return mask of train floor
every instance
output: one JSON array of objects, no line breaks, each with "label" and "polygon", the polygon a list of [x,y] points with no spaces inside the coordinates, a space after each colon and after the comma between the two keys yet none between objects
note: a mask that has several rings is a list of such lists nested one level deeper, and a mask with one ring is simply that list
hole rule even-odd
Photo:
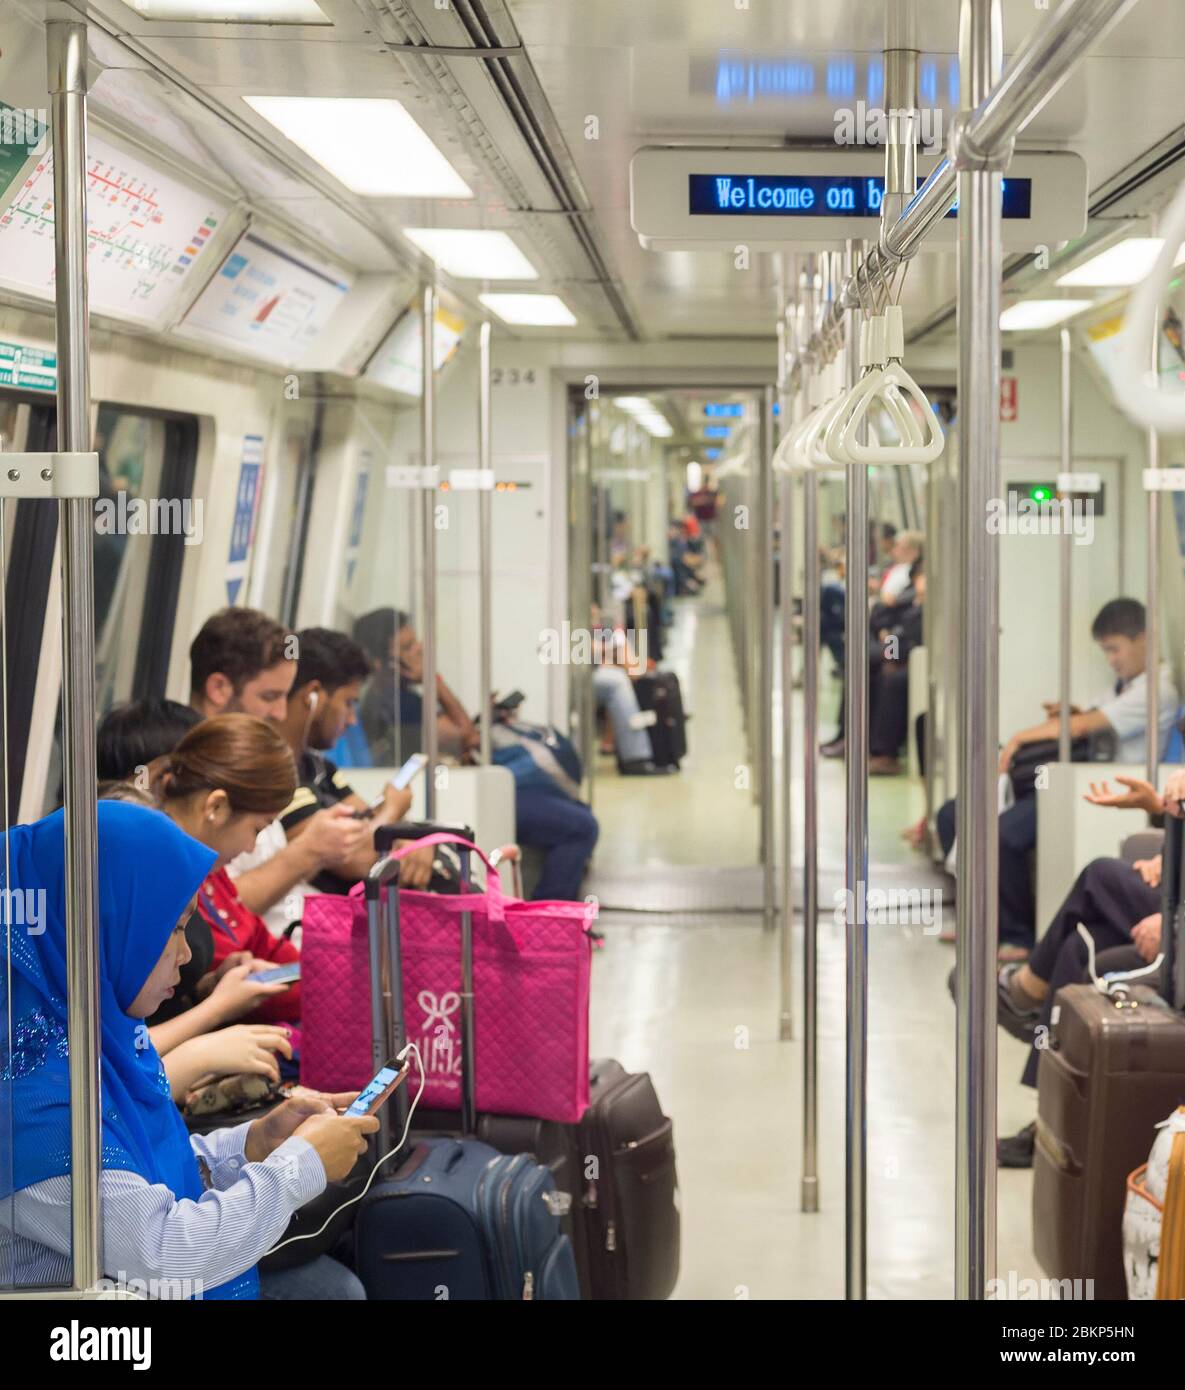
[{"label": "train floor", "polygon": [[[633,1070],[648,1070],[675,1125],[683,1219],[683,1250],[678,1299],[844,1297],[844,939],[825,887],[819,924],[819,1212],[804,1215],[799,1201],[802,1163],[801,914],[794,920],[794,1037],[778,1038],[778,941],[756,912],[602,910],[607,945],[594,961],[591,1043],[595,1055],[613,1055]],[[875,1298],[949,1298],[953,1295],[955,1183],[955,1015],[946,984],[955,950],[913,925],[874,925],[869,927],[868,1144],[868,1295]],[[678,776],[648,779],[618,778],[609,759],[601,758],[593,801],[602,826],[594,886],[611,886],[614,873],[663,875],[752,863],[759,819],[748,793],[734,788],[735,770],[744,760],[739,691],[717,582],[696,600],[680,600],[667,661],[679,674],[689,710],[689,756]],[[931,874],[900,837],[900,828],[921,814],[920,790],[905,778],[875,779],[870,794],[872,885],[880,872]],[[998,1271],[1002,1277],[1040,1277],[1031,1246],[1031,1171],[1001,1170],[998,1185]],[[821,761],[819,870],[842,873],[844,827],[842,762]],[[999,1130],[1010,1134],[1033,1118],[1034,1096],[1019,1085],[1024,1046],[999,1033]],[[823,717],[834,709],[838,691],[828,690]]]}]

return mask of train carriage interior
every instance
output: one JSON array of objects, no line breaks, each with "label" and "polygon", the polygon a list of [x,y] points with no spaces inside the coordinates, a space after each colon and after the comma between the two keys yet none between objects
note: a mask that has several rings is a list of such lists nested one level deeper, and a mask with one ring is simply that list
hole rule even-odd
[{"label": "train carriage interior", "polygon": [[[0,1300],[87,1298],[113,1281],[150,1298],[865,1300],[1185,1299],[1185,501],[1185,7],[1167,0],[0,0],[0,700],[4,779],[0,999]],[[524,1202],[513,1236],[489,1192]]]}]

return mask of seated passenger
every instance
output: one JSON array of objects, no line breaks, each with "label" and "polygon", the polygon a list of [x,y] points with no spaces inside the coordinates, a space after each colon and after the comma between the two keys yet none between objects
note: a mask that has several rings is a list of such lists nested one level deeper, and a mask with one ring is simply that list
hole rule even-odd
[{"label": "seated passenger", "polygon": [[[1117,760],[1124,762],[1144,761],[1147,702],[1144,606],[1136,600],[1122,597],[1105,604],[1092,623],[1092,634],[1117,677],[1115,687],[1086,709],[1072,708],[1071,735],[1075,740],[1109,731],[1117,739]],[[999,818],[999,936],[1002,961],[1022,959],[1031,951],[1035,935],[1035,905],[1029,856],[1036,847],[1037,803],[1030,786]],[[1060,730],[1054,702],[1045,705],[1049,718],[1012,736],[999,757],[999,771],[1008,772],[1026,745],[1056,741]],[[1168,663],[1161,664],[1159,745],[1162,752],[1171,734],[1179,702]],[[956,803],[952,800],[938,810],[937,825],[944,855],[949,855],[955,839]]]},{"label": "seated passenger", "polygon": [[[198,895],[198,912],[211,929],[213,947],[210,969],[215,972],[232,956],[251,963],[253,971],[299,961],[299,951],[288,939],[271,935],[261,918],[243,903],[225,867],[230,861],[253,850],[260,832],[271,824],[289,802],[298,784],[291,748],[274,724],[240,714],[226,714],[200,723],[186,734],[172,751],[152,764],[152,786],[162,810],[189,835],[215,852],[217,858]],[[266,986],[245,1020],[262,1024],[300,1021],[300,984]],[[198,1024],[203,1005],[216,997],[216,990],[206,996],[200,981],[197,992],[201,1003],[159,1030],[171,1042],[176,1034],[190,1035],[207,1030]]]},{"label": "seated passenger", "polygon": [[593,624],[593,689],[597,711],[606,713],[611,725],[619,772],[623,775],[664,775],[674,769],[656,766],[653,760],[653,748],[646,728],[636,726],[641,710],[633,682],[636,678],[646,674],[645,666],[631,647],[626,633],[602,628],[600,610],[593,604],[591,612]]},{"label": "seated passenger", "polygon": [[[376,857],[372,835],[377,826],[403,820],[410,808],[413,794],[388,784],[381,804],[373,812],[324,753],[356,719],[362,681],[370,674],[371,664],[364,651],[345,634],[322,628],[308,628],[298,634],[300,656],[295,679],[280,726],[298,770],[296,790],[268,832],[249,853],[240,856],[229,867],[240,898],[265,919],[269,930],[278,937],[301,918],[306,892],[346,893],[372,869]],[[360,832],[351,849],[329,859],[317,856],[307,877],[292,879],[287,865],[277,874],[278,844],[296,851],[316,820],[327,813],[348,816]],[[431,879],[433,854],[430,846],[402,860],[401,883],[408,887],[426,887]],[[356,820],[355,812],[368,813]]]},{"label": "seated passenger", "polygon": [[[191,645],[191,705],[205,717],[237,711],[275,722],[285,719],[289,696],[297,671],[297,636],[259,611],[245,608],[228,608],[215,613],[203,626]],[[256,875],[240,887],[240,896],[251,910],[261,913],[275,904],[291,889],[313,877],[331,863],[349,859],[369,838],[366,825],[354,817],[349,807],[334,807],[312,816],[298,843],[289,844],[278,822],[273,821],[263,833],[256,848],[261,861],[267,859],[267,875]]]},{"label": "seated passenger", "polygon": [[923,608],[926,582],[920,558],[912,565],[910,585],[913,601],[883,608],[874,618],[877,641],[872,651],[880,654],[880,660],[872,663],[869,688],[869,772],[873,775],[896,775],[900,770],[898,755],[908,736],[908,663],[910,653],[922,644]]},{"label": "seated passenger", "polygon": [[[547,853],[542,874],[531,895],[533,899],[553,898],[570,903],[581,896],[581,884],[600,830],[586,803],[575,800],[543,774],[542,780],[514,784],[514,837],[520,845],[534,845]],[[482,741],[467,715],[461,709],[462,725],[442,697],[438,706],[438,727],[440,731],[440,751],[469,752],[473,738]],[[401,667],[409,686],[424,681],[423,650],[412,626],[405,622],[396,638]],[[405,734],[420,726],[422,705],[419,697],[407,687],[399,704]],[[437,689],[447,689],[440,680]]]},{"label": "seated passenger", "polygon": [[[107,1278],[143,1281],[155,1296],[230,1298],[278,1297],[295,1282],[319,1299],[364,1298],[360,1283],[347,1268],[325,1255],[295,1271],[259,1275],[256,1263],[284,1233],[293,1212],[349,1173],[366,1147],[365,1135],[378,1129],[378,1119],[337,1115],[350,1096],[311,1096],[289,1100],[259,1120],[199,1137],[188,1135],[143,1022],[174,987],[187,953],[183,928],[197,890],[216,858],[157,811],[106,800],[98,806],[98,865],[102,1142],[101,1267]],[[10,1068],[13,1112],[21,1118],[12,1131],[12,1180],[0,1190],[0,1217],[17,1287],[69,1283],[71,1265],[70,1084],[67,1051],[65,849],[63,814],[58,812],[42,821],[10,830],[4,850],[13,886],[45,892],[44,931],[0,936],[1,968],[11,971],[14,1048]]]}]

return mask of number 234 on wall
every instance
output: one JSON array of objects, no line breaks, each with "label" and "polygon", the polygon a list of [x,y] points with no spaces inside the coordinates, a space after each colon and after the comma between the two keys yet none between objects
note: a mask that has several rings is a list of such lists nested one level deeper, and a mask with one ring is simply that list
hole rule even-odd
[{"label": "number 234 on wall", "polygon": [[493,367],[491,371],[491,382],[493,386],[505,385],[516,386],[520,384],[534,384],[536,380],[536,372],[535,368],[522,369]]}]

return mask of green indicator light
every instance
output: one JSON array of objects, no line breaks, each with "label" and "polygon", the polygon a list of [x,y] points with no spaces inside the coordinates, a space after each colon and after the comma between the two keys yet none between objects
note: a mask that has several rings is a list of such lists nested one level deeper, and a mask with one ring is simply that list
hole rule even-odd
[{"label": "green indicator light", "polygon": [[1030,499],[1037,502],[1049,501],[1053,494],[1049,488],[1041,486],[1037,486],[1031,489],[1030,495]]}]

